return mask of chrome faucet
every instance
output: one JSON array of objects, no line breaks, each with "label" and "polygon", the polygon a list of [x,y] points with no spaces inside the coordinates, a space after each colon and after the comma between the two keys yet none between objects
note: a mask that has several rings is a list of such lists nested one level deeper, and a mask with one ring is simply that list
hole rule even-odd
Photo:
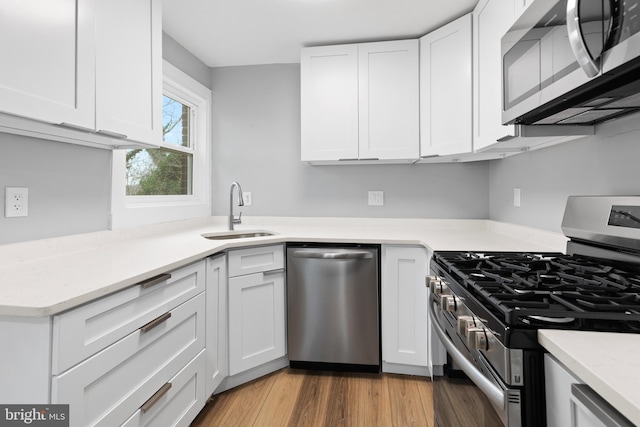
[{"label": "chrome faucet", "polygon": [[238,191],[238,206],[243,206],[244,204],[242,192],[242,188],[238,182],[232,182],[230,189],[230,199],[229,222],[229,230],[234,230],[234,224],[240,224],[241,220],[242,212],[241,212],[237,219],[233,216],[233,194],[234,186]]}]

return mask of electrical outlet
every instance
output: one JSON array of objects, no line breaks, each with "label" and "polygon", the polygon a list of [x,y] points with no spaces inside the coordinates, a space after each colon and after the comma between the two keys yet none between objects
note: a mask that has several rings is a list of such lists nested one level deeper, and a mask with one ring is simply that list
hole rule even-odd
[{"label": "electrical outlet", "polygon": [[14,187],[5,187],[5,218],[14,217],[26,217],[28,213],[28,188]]},{"label": "electrical outlet", "polygon": [[242,193],[243,201],[245,206],[251,206],[252,204],[252,193],[250,192],[244,192]]},{"label": "electrical outlet", "polygon": [[371,206],[383,206],[384,204],[384,192],[382,191],[368,191],[368,205]]}]

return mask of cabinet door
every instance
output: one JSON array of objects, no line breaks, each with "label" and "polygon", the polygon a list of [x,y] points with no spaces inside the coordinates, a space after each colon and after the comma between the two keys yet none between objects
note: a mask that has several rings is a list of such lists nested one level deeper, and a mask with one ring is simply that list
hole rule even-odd
[{"label": "cabinet door", "polygon": [[428,293],[425,284],[425,276],[428,271],[428,254],[426,249],[422,247],[383,246],[382,273],[382,352],[383,362],[407,365],[426,367],[428,363],[427,345],[428,339],[428,318],[427,314],[428,300]]},{"label": "cabinet door", "polygon": [[469,14],[420,38],[420,156],[426,156],[468,153],[472,151],[472,52],[471,15]]},{"label": "cabinet door", "polygon": [[206,396],[211,395],[220,384],[228,372],[227,347],[227,280],[226,255],[220,255],[207,259],[206,288]]},{"label": "cabinet door", "polygon": [[229,278],[229,367],[230,375],[234,375],[286,355],[285,340],[285,306],[284,273],[280,270],[270,272],[259,273]]},{"label": "cabinet door", "polygon": [[359,63],[359,159],[383,159],[388,160],[415,159],[419,158],[419,62],[418,39],[360,44],[358,47]]},{"label": "cabinet door", "polygon": [[473,41],[474,121],[473,146],[476,151],[497,143],[498,139],[514,135],[514,125],[502,126],[502,79],[501,38],[512,25],[514,17],[514,0],[480,0],[473,12]]},{"label": "cabinet door", "polygon": [[95,94],[93,89],[95,76],[94,50],[94,0],[29,0],[5,0],[0,3],[0,51],[2,55],[2,65],[0,69],[0,111],[52,123],[67,123],[87,128],[93,128]]},{"label": "cabinet door", "polygon": [[152,0],[97,0],[96,25],[96,131],[126,138],[134,141],[157,143],[162,140],[162,123],[161,110],[162,106],[161,19],[161,2]]},{"label": "cabinet door", "polygon": [[558,427],[571,426],[571,409],[570,405],[571,393],[571,384],[582,382],[561,365],[558,361],[548,354],[545,354],[544,359],[545,388],[546,402],[546,419],[548,427]]},{"label": "cabinet door", "polygon": [[521,16],[524,11],[533,1],[534,0],[513,0],[514,2],[514,22]]},{"label": "cabinet door", "polygon": [[302,132],[301,155],[302,161],[320,161],[358,158],[358,64],[357,45],[339,45],[308,48],[302,49],[301,62],[301,128]]}]

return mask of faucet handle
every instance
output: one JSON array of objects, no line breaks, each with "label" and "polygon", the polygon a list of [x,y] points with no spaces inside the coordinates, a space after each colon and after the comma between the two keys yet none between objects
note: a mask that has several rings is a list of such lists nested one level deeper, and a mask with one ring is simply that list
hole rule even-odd
[{"label": "faucet handle", "polygon": [[242,211],[240,211],[238,218],[233,218],[233,223],[236,224],[240,224],[242,221]]}]

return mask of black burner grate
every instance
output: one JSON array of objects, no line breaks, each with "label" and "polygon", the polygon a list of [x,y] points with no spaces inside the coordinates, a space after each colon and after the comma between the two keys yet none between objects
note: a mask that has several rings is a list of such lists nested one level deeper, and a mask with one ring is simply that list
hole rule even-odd
[{"label": "black burner grate", "polygon": [[573,327],[583,329],[634,331],[640,330],[640,266],[632,264],[615,264],[602,260],[578,256],[569,256],[556,253],[452,252],[435,252],[434,261],[447,271],[456,282],[473,295],[487,309],[507,325],[540,325],[546,322],[551,326]]}]

